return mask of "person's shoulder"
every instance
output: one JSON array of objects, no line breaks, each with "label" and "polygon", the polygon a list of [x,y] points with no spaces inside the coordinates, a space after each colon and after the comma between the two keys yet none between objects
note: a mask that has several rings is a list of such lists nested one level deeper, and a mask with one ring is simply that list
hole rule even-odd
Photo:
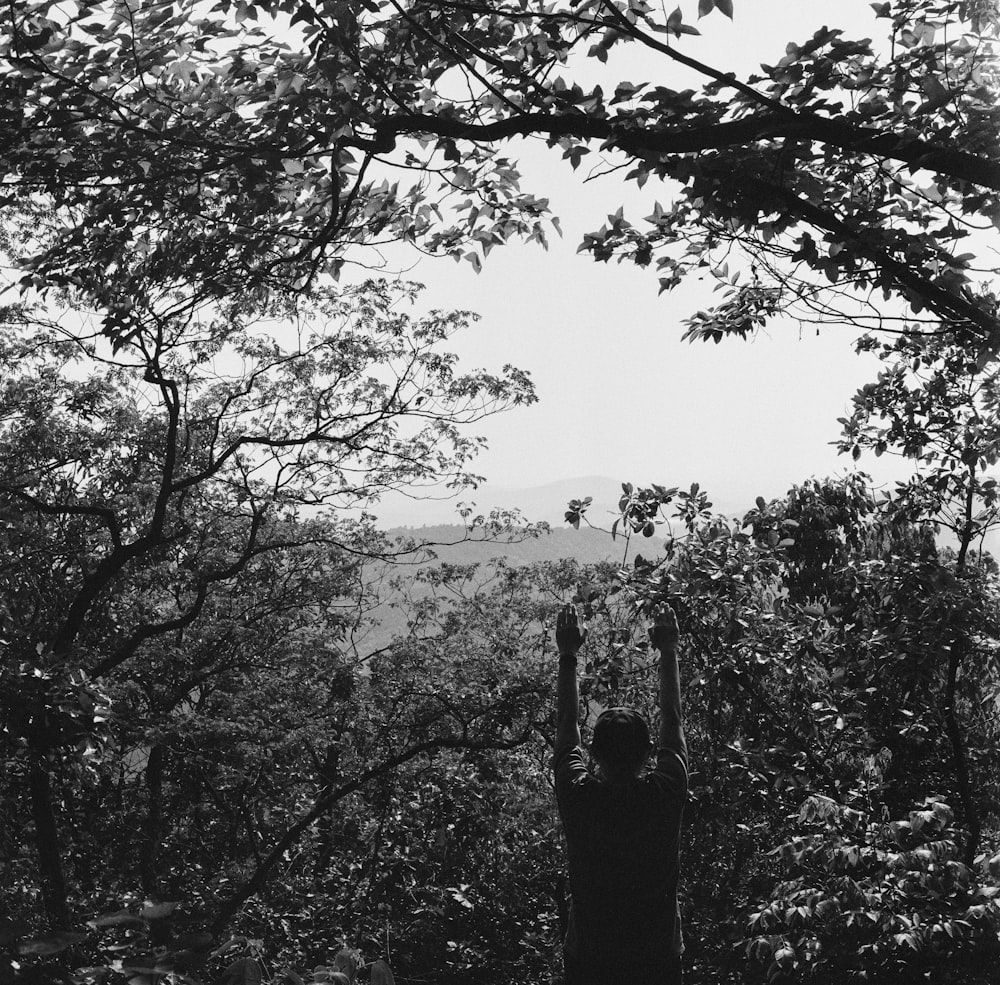
[{"label": "person's shoulder", "polygon": [[582,747],[577,744],[557,747],[553,753],[552,766],[558,780],[563,779],[578,782],[592,776],[586,764]]},{"label": "person's shoulder", "polygon": [[583,763],[583,752],[580,744],[567,744],[555,747],[551,761],[553,766],[556,770],[564,763]]},{"label": "person's shoulder", "polygon": [[656,770],[665,769],[669,771],[680,769],[687,773],[687,756],[685,751],[669,746],[659,746],[656,755]]},{"label": "person's shoulder", "polygon": [[679,751],[669,747],[659,747],[654,768],[645,774],[644,781],[658,787],[667,789],[671,792],[686,793],[688,782],[688,770],[686,757]]}]

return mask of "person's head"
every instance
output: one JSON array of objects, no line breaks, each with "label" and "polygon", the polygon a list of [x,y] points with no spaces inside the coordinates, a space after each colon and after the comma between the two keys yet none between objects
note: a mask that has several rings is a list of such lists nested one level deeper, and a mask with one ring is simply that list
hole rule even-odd
[{"label": "person's head", "polygon": [[590,746],[591,754],[597,765],[599,773],[603,778],[611,781],[633,779],[638,776],[644,766],[652,746],[648,727],[644,719],[633,708],[615,707],[602,712],[595,725]]}]

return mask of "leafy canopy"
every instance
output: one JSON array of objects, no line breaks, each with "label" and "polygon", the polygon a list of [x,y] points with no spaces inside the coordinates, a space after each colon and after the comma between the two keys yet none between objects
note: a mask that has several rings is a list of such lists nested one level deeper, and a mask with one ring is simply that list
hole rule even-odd
[{"label": "leafy canopy", "polygon": [[[901,316],[942,326],[989,359],[997,349],[995,306],[978,279],[993,268],[985,235],[1000,217],[995,3],[933,0],[872,4],[874,41],[827,26],[777,52],[761,51],[761,70],[745,79],[697,59],[693,3],[670,12],[641,0],[488,3],[481,0],[369,0],[361,4],[291,0],[150,3],[106,0],[59,4],[33,0],[5,9],[0,64],[5,201],[32,221],[11,244],[33,286],[89,287],[110,306],[151,282],[184,280],[217,295],[279,283],[301,286],[354,260],[378,260],[358,249],[400,240],[479,265],[492,248],[518,237],[543,243],[557,221],[545,200],[524,189],[507,148],[514,137],[540,138],[574,167],[598,152],[639,186],[660,178],[673,200],[635,221],[619,210],[580,244],[598,260],[623,259],[654,268],[664,290],[693,269],[711,268],[725,293],[716,308],[689,320],[691,338],[744,334],[781,311],[819,320],[848,316],[884,328]],[[696,12],[707,32],[726,16],[753,18],[753,7],[701,0]],[[618,78],[619,57],[650,68],[647,82]]]}]

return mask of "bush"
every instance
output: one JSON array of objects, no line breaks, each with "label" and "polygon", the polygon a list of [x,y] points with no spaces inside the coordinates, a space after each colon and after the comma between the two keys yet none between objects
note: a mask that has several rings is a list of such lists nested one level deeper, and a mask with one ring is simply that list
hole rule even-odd
[{"label": "bush", "polygon": [[934,982],[994,982],[1000,930],[1000,855],[988,861],[981,855],[974,869],[964,864],[950,806],[938,799],[929,799],[902,821],[876,821],[865,812],[818,795],[807,798],[797,818],[801,832],[769,853],[784,869],[785,877],[749,914],[749,933],[741,943],[755,971],[771,982],[821,981],[882,983],[909,982],[930,974]]}]

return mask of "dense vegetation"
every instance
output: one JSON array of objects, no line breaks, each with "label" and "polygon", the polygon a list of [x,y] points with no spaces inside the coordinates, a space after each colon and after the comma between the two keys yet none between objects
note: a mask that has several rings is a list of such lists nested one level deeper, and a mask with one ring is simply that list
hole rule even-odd
[{"label": "dense vegetation", "polygon": [[[776,52],[747,80],[688,55],[692,11],[657,9],[641,0],[493,4],[478,0],[195,2],[17,0],[0,14],[0,245],[13,288],[0,320],[0,980],[258,983],[263,977],[321,981],[546,982],[556,978],[565,884],[548,774],[554,653],[545,628],[556,605],[575,597],[591,620],[581,710],[620,700],[655,714],[642,614],[666,598],[682,619],[685,700],[694,771],[685,840],[683,901],[691,981],[988,982],[1000,958],[998,570],[976,547],[996,521],[1000,412],[993,230],[998,223],[997,5],[987,0],[902,0],[871,5],[876,41],[824,27]],[[378,280],[334,281],[391,240],[473,263],[516,237],[543,243],[557,221],[501,148],[517,136],[537,137],[575,169],[594,152],[627,181],[664,187],[673,201],[636,221],[619,209],[580,245],[595,258],[651,266],[663,291],[695,271],[714,279],[719,304],[686,320],[689,339],[745,336],[778,316],[872,328],[858,343],[885,363],[842,421],[844,453],[903,453],[915,462],[914,480],[876,497],[862,479],[809,481],[733,520],[714,516],[704,490],[624,487],[615,529],[624,562],[427,563],[426,546],[389,541],[365,512],[383,491],[437,482],[468,488],[481,417],[535,399],[529,377],[517,368],[463,373],[446,346],[472,315],[418,310],[415,289]],[[387,597],[401,607],[407,626],[385,645],[366,647],[366,625]],[[532,537],[540,532],[505,516],[469,517],[469,537]],[[619,53],[642,51],[657,78],[635,84],[613,74]],[[706,26],[735,14],[731,0],[699,0]],[[587,519],[584,499],[568,505],[572,525]]]},{"label": "dense vegetation", "polygon": [[[40,906],[24,802],[16,794],[26,758],[8,745],[6,849],[16,878],[3,887],[5,908],[23,915],[4,930],[23,970],[52,965],[45,952],[71,946],[79,980],[102,980],[113,966],[144,982],[166,974],[210,977],[245,956],[272,970],[326,965],[343,944],[390,957],[399,981],[547,982],[554,968],[566,885],[548,775],[554,654],[544,626],[561,600],[574,596],[589,613],[591,630],[582,684],[585,703],[629,702],[653,715],[654,672],[642,629],[641,608],[655,598],[670,597],[682,615],[686,712],[694,772],[685,839],[684,911],[693,981],[799,980],[819,970],[827,980],[901,982],[930,971],[935,981],[988,981],[998,956],[1000,843],[996,640],[1000,621],[995,565],[970,561],[958,572],[954,551],[938,551],[922,528],[885,516],[862,481],[808,482],[749,511],[743,526],[711,516],[702,491],[632,490],[622,495],[627,524],[637,526],[672,500],[687,531],[656,558],[629,567],[559,563],[423,566],[409,633],[366,661],[350,662],[335,620],[318,625],[314,591],[330,597],[358,563],[332,549],[338,564],[295,563],[287,556],[248,568],[200,632],[184,631],[147,650],[140,669],[113,673],[69,702],[50,756],[75,934],[38,934]],[[965,766],[957,761],[948,735],[952,716],[962,730]],[[958,648],[964,655],[954,694],[949,695],[949,655]]]}]

